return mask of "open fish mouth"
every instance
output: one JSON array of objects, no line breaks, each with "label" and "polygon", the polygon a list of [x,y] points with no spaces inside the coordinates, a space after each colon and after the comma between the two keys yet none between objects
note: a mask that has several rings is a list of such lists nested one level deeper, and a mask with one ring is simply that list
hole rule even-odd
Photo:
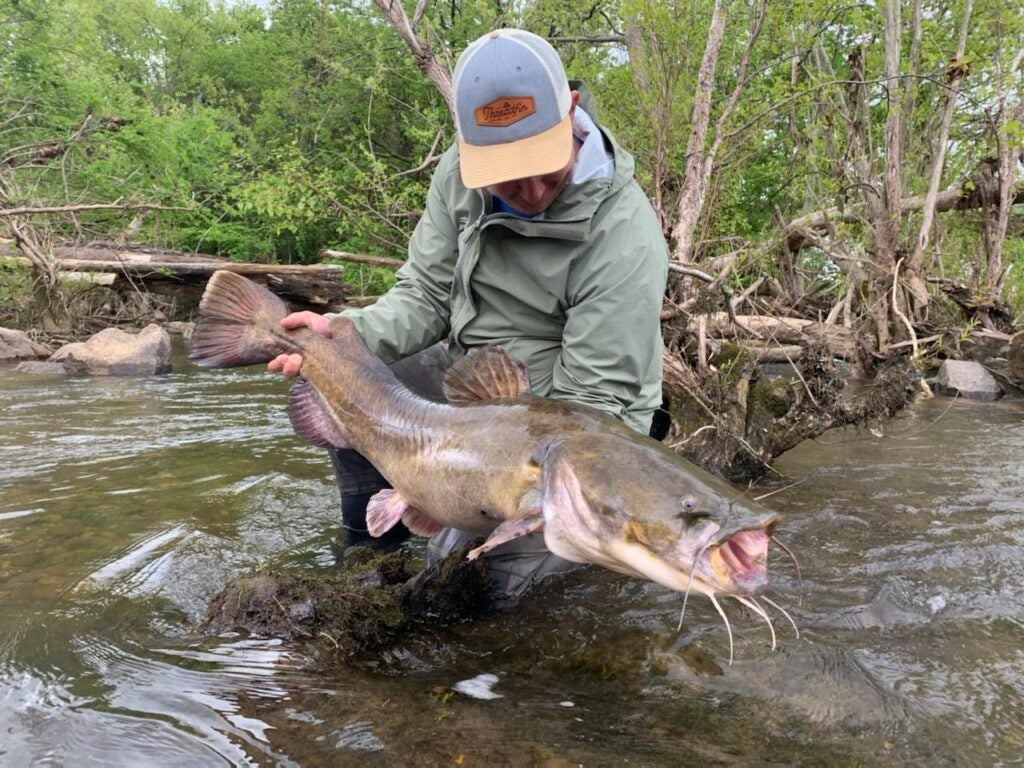
[{"label": "open fish mouth", "polygon": [[691,588],[704,594],[708,597],[725,624],[729,640],[729,663],[732,663],[734,649],[732,631],[727,617],[715,595],[733,598],[763,619],[770,630],[772,651],[778,646],[775,628],[762,602],[780,612],[790,624],[799,639],[799,630],[794,620],[786,610],[769,598],[759,593],[767,583],[767,556],[769,544],[775,543],[792,559],[799,578],[799,566],[792,552],[773,535],[778,518],[774,515],[766,520],[762,518],[754,524],[740,529],[730,528],[720,530],[707,542],[695,560],[693,572],[702,571],[709,577],[703,585],[695,585],[692,578],[685,594],[679,624],[681,628]]},{"label": "open fish mouth", "polygon": [[721,591],[728,593],[753,594],[768,583],[767,557],[769,544],[772,538],[772,524],[758,529],[741,531],[733,534],[720,543],[711,545],[707,553],[709,569],[719,584],[727,588]]}]

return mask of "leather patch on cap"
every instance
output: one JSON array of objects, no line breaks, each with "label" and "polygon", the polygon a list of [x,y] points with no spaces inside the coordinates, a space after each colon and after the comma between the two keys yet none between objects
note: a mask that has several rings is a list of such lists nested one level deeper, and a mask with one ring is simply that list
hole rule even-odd
[{"label": "leather patch on cap", "polygon": [[522,97],[506,97],[497,99],[476,109],[474,113],[476,123],[481,126],[496,127],[506,127],[534,114],[536,110],[534,98],[529,96]]}]

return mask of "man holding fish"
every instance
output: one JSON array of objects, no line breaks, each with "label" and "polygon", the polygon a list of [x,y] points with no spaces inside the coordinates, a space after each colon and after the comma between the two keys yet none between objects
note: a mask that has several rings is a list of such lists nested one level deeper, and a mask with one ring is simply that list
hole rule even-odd
[{"label": "man holding fish", "polygon": [[[373,306],[345,312],[370,350],[383,359],[409,388],[439,398],[442,371],[477,346],[499,345],[527,368],[531,393],[597,408],[645,435],[661,402],[662,348],[659,317],[669,257],[656,215],[634,178],[634,161],[597,122],[589,94],[582,85],[569,82],[557,53],[544,39],[522,30],[502,29],[479,38],[459,58],[453,78],[457,141],[442,157],[433,176],[424,212],[410,241],[407,262],[397,273],[395,286]],[[575,565],[549,552],[537,532],[497,546],[488,553],[490,571],[505,596],[519,596],[541,577]],[[342,495],[342,520],[350,543],[367,542],[366,505],[388,482],[361,454],[351,449],[329,449]],[[428,551],[435,558],[469,542],[475,534],[448,529],[432,537]],[[305,312],[288,315],[281,324],[290,329],[305,326],[326,336],[330,317]],[[292,377],[299,373],[303,357],[293,352],[272,359],[268,369]],[[385,537],[404,534],[397,525]],[[437,343],[447,339],[447,352]]]}]

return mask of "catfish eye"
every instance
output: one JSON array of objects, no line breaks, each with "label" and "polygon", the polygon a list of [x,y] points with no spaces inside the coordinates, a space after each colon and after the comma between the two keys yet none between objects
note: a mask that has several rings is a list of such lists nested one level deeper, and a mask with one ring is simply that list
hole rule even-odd
[{"label": "catfish eye", "polygon": [[695,513],[698,509],[698,502],[696,498],[691,496],[683,496],[680,500],[680,504],[682,513],[687,515]]}]

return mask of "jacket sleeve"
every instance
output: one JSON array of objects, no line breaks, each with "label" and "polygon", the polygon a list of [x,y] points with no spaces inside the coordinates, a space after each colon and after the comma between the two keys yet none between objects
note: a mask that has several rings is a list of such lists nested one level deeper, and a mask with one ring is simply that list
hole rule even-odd
[{"label": "jacket sleeve", "polygon": [[368,307],[340,313],[352,320],[369,348],[387,363],[392,363],[440,341],[448,335],[450,320],[450,292],[458,251],[458,233],[443,195],[444,178],[451,169],[446,165],[447,170],[439,168],[432,179],[425,208],[410,241],[406,263],[396,272],[396,284],[374,304]]},{"label": "jacket sleeve", "polygon": [[662,346],[660,315],[667,276],[668,250],[652,211],[644,198],[633,214],[601,233],[575,261],[569,275],[568,302],[561,351],[554,366],[551,396],[595,407],[646,433],[654,409],[660,401]]}]

